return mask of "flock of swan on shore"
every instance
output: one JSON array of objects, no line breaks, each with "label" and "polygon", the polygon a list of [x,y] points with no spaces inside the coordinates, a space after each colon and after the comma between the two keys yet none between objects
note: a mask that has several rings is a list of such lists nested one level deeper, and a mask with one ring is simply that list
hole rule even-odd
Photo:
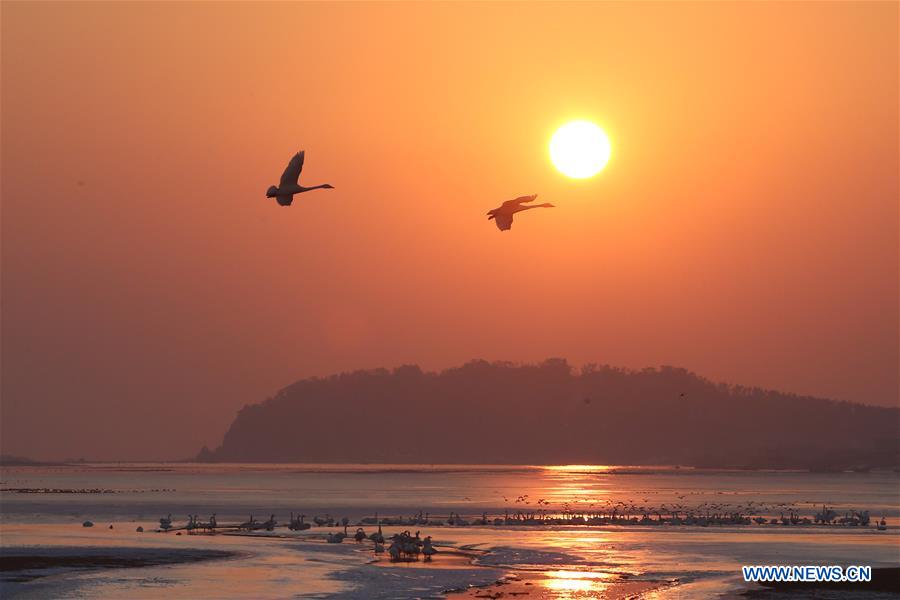
[{"label": "flock of swan on shore", "polygon": [[[389,536],[390,544],[385,548],[386,541],[380,522],[376,532],[367,535],[362,527],[358,527],[352,536],[348,534],[349,519],[345,517],[339,522],[330,516],[313,518],[313,523],[305,521],[306,515],[296,515],[292,511],[287,527],[290,531],[303,531],[311,528],[314,524],[321,527],[343,527],[343,531],[329,532],[324,540],[328,543],[341,543],[346,539],[352,537],[358,544],[368,541],[372,541],[375,554],[381,554],[387,551],[393,561],[405,561],[418,560],[420,553],[428,562],[437,551],[432,542],[432,536],[420,537],[420,530],[413,535],[409,530]],[[175,531],[178,536],[184,531],[190,534],[232,530],[239,532],[274,531],[278,524],[273,513],[267,521],[258,521],[251,514],[249,520],[236,525],[219,525],[215,513],[206,521],[199,520],[198,515],[189,515],[187,523],[183,526],[174,526],[171,514],[159,519],[160,525],[158,531],[164,532]],[[86,521],[84,526],[94,526],[90,521]],[[143,527],[138,527],[138,532],[143,532]]]},{"label": "flock of swan on shore", "polygon": [[[349,537],[355,538],[357,542],[382,537],[381,526],[403,527],[528,526],[567,526],[646,525],[692,526],[729,525],[766,525],[799,526],[810,525],[868,527],[874,524],[879,531],[886,528],[886,518],[873,522],[868,510],[848,510],[842,514],[824,505],[812,518],[803,516],[785,503],[768,506],[761,503],[730,507],[726,504],[704,503],[694,508],[685,508],[680,505],[653,507],[640,506],[619,501],[602,510],[573,510],[567,503],[562,513],[554,514],[542,509],[506,511],[504,515],[491,518],[486,512],[475,518],[464,518],[457,512],[450,512],[446,518],[433,516],[428,512],[421,511],[409,517],[364,517],[354,525],[358,528],[352,537],[348,532],[351,523],[349,518],[336,519],[330,515],[314,516],[311,521],[306,521],[307,515],[290,513],[289,521],[284,527],[292,531],[303,531],[314,527],[330,528],[334,527],[343,528],[343,532],[329,534],[327,541],[337,544]],[[170,515],[160,519],[159,531],[166,532],[171,531],[197,533],[233,530],[238,532],[273,531],[279,526],[274,514],[264,521],[258,520],[251,514],[249,520],[237,524],[219,525],[214,513],[205,522],[196,515],[189,515],[186,525],[175,526]],[[775,518],[760,515],[763,508],[769,509],[782,507],[780,516]],[[368,536],[362,526],[377,526],[379,531]]]}]

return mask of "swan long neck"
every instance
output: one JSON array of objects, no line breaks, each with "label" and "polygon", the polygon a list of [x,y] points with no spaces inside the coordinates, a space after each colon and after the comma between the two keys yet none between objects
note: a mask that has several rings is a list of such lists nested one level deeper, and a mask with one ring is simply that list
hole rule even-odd
[{"label": "swan long neck", "polygon": [[302,191],[304,192],[313,190],[317,189],[328,188],[332,187],[328,184],[320,184],[322,185],[318,185],[310,187],[302,187]]}]

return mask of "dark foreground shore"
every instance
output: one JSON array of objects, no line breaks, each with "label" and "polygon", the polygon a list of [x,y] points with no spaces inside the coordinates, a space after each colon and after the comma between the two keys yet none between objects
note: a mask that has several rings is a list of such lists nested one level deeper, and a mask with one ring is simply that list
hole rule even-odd
[{"label": "dark foreground shore", "polygon": [[220,550],[152,548],[117,547],[105,548],[40,547],[19,547],[12,549],[0,549],[0,581],[22,583],[49,575],[70,571],[83,571],[116,568],[129,568],[183,564],[236,557],[237,553]]}]

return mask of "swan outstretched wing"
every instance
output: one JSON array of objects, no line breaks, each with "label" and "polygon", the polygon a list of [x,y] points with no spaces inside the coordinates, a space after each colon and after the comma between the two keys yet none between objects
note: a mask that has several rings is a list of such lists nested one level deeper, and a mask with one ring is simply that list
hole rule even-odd
[{"label": "swan outstretched wing", "polygon": [[537,197],[537,193],[532,195],[519,197],[512,200],[505,201],[501,206],[501,208],[511,208],[516,207],[524,203],[534,201]]},{"label": "swan outstretched wing", "polygon": [[499,230],[503,231],[511,229],[512,224],[513,220],[513,215],[508,213],[497,213],[494,217],[495,222]]},{"label": "swan outstretched wing", "polygon": [[304,163],[305,151],[301,151],[294,155],[281,176],[280,183],[280,187],[298,184],[301,171]]}]

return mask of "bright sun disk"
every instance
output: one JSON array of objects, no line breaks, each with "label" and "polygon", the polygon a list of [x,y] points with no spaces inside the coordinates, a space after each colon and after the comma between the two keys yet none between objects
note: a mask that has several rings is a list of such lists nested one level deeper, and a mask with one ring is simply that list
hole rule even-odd
[{"label": "bright sun disk", "polygon": [[550,157],[555,167],[564,174],[572,178],[581,179],[590,177],[602,170],[610,158],[611,148],[609,139],[603,130],[595,124],[588,121],[579,120],[570,122],[559,128],[552,137],[550,143]]}]

